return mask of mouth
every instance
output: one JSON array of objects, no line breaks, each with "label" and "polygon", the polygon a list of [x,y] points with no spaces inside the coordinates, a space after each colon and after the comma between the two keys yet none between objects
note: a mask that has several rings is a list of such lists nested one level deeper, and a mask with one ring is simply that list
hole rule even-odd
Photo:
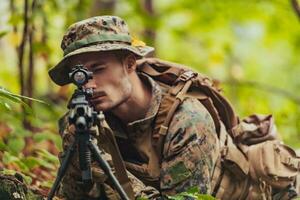
[{"label": "mouth", "polygon": [[92,103],[94,105],[98,103],[100,100],[101,102],[101,99],[105,96],[106,96],[105,92],[99,91],[101,92],[94,92],[93,96],[90,98],[89,99],[90,103]]}]

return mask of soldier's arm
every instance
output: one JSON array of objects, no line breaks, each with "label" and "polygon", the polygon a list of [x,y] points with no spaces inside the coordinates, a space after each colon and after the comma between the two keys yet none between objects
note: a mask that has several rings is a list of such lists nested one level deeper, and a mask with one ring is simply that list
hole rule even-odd
[{"label": "soldier's arm", "polygon": [[196,99],[189,98],[183,102],[175,113],[170,124],[167,136],[165,140],[163,154],[161,180],[161,189],[163,194],[169,194],[173,195],[178,193],[183,192],[192,187],[198,187],[201,193],[211,193],[211,180],[213,171],[218,155],[219,149],[217,135],[213,120],[209,113],[201,103]]}]

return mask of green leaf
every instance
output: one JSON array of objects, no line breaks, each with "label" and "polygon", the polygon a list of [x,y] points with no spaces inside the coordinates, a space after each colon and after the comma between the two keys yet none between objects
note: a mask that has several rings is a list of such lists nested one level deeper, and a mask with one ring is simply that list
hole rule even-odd
[{"label": "green leaf", "polygon": [[3,173],[5,175],[14,175],[18,172],[17,171],[8,169],[4,169],[0,171],[2,172],[0,173]]},{"label": "green leaf", "polygon": [[8,141],[7,145],[10,151],[16,155],[18,155],[22,150],[25,146],[25,143],[24,138],[20,137],[16,137],[14,138],[10,138]]},{"label": "green leaf", "polygon": [[8,32],[9,31],[0,31],[0,39],[5,36]]},{"label": "green leaf", "polygon": [[199,195],[199,188],[196,186],[189,188],[186,192],[190,194],[197,194],[198,193]]},{"label": "green leaf", "polygon": [[15,127],[14,135],[18,137],[22,137],[21,138],[32,136],[33,133],[31,131],[24,129],[20,124],[19,127]]},{"label": "green leaf", "polygon": [[184,192],[177,194],[173,196],[168,196],[168,199],[175,200],[183,200],[187,198],[188,197],[193,198],[191,199],[204,200],[216,200],[215,198],[207,194],[200,194],[199,192],[199,188],[195,186],[190,188],[185,192]]},{"label": "green leaf", "polygon": [[180,195],[175,195],[177,196],[168,196],[168,199],[173,200],[184,200],[184,196]]},{"label": "green leaf", "polygon": [[7,145],[3,142],[5,141],[0,140],[0,151],[3,151],[7,149]]},{"label": "green leaf", "polygon": [[41,142],[47,140],[53,141],[57,147],[60,147],[61,145],[61,137],[57,134],[52,133],[54,132],[47,131],[43,131],[45,132],[35,134],[33,137],[34,141],[39,142]]},{"label": "green leaf", "polygon": [[2,158],[2,162],[5,164],[7,164],[19,161],[20,159],[17,157],[13,155],[6,151],[5,151]]},{"label": "green leaf", "polygon": [[22,162],[30,169],[33,169],[34,167],[39,166],[41,162],[40,163],[40,159],[32,156],[29,156],[27,157],[23,159],[22,158]]},{"label": "green leaf", "polygon": [[41,142],[47,140],[52,140],[52,135],[53,135],[52,133],[44,132],[42,133],[38,133],[33,136],[34,141],[37,142]]},{"label": "green leaf", "polygon": [[29,172],[29,168],[27,167],[25,163],[23,163],[21,159],[13,155],[6,151],[5,150],[2,160],[4,164],[7,164],[14,163],[18,165],[22,171],[27,172]]},{"label": "green leaf", "polygon": [[[31,177],[21,173],[21,174],[23,177],[26,184],[29,185],[32,183],[32,178]],[[19,171],[18,173],[20,173]]]},{"label": "green leaf", "polygon": [[18,98],[23,99],[32,100],[30,101],[36,102],[49,106],[49,104],[41,100],[40,100],[33,98],[20,95],[10,93],[11,95]]},{"label": "green leaf", "polygon": [[5,111],[11,111],[11,106],[6,102],[1,99],[0,100],[0,105],[1,109],[3,109]]},{"label": "green leaf", "polygon": [[16,94],[14,94],[5,89],[6,88],[0,87],[0,96],[4,97],[16,103],[18,103],[22,104],[25,108],[25,109],[29,110],[33,110],[23,101],[21,100],[23,99],[30,100],[34,102],[37,102],[48,106],[50,105],[45,102],[44,101],[33,98],[20,95]]},{"label": "green leaf", "polygon": [[12,95],[13,94],[7,91],[7,90],[2,87],[0,87],[0,97],[3,97],[7,99],[16,103],[21,103],[22,101],[18,98]]},{"label": "green leaf", "polygon": [[22,23],[23,17],[21,14],[16,14],[16,13],[12,15],[11,16],[9,20],[9,23],[12,25],[18,25],[21,21]]},{"label": "green leaf", "polygon": [[25,110],[26,113],[28,114],[32,114],[33,112],[33,110],[23,101],[21,99],[22,96],[20,95],[16,95],[11,93],[2,87],[0,87],[0,97],[5,98],[13,102],[18,103],[24,106]]},{"label": "green leaf", "polygon": [[53,182],[55,181],[49,180],[47,181],[43,181],[41,184],[42,187],[48,188],[52,188]]},{"label": "green leaf", "polygon": [[5,102],[4,105],[5,108],[9,111],[11,111],[12,110],[10,105],[9,104]]},{"label": "green leaf", "polygon": [[42,159],[38,159],[39,163],[39,165],[40,165],[46,168],[53,170],[57,169],[56,168],[54,164],[49,162],[49,161]]},{"label": "green leaf", "polygon": [[137,200],[149,200],[146,198],[142,197],[138,197]]},{"label": "green leaf", "polygon": [[35,167],[40,166],[50,169],[55,169],[55,168],[54,164],[53,164],[49,162],[43,158],[33,157],[32,156],[22,159],[22,162],[30,169],[34,168]]},{"label": "green leaf", "polygon": [[24,172],[28,173],[29,171],[29,169],[26,164],[21,161],[22,160],[17,160],[15,163],[19,166],[22,172]]},{"label": "green leaf", "polygon": [[1,170],[1,174],[2,173],[6,175],[10,175],[15,176],[16,173],[20,174],[24,180],[26,184],[30,185],[32,183],[32,179],[31,177],[24,174],[20,172],[14,170],[4,169],[5,170]]},{"label": "green leaf", "polygon": [[33,44],[33,48],[34,52],[38,53],[41,52],[49,52],[50,50],[49,46],[46,44],[42,42],[36,42]]},{"label": "green leaf", "polygon": [[58,157],[48,152],[48,151],[44,149],[40,149],[38,150],[37,151],[38,155],[39,155],[46,160],[50,162],[55,164],[59,164],[59,162]]},{"label": "green leaf", "polygon": [[217,200],[215,198],[209,195],[199,194],[197,195],[196,195],[198,200]]}]

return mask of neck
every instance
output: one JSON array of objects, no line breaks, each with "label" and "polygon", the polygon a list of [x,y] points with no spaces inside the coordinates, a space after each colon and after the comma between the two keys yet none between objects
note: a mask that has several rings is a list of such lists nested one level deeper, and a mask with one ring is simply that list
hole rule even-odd
[{"label": "neck", "polygon": [[132,89],[132,93],[129,99],[125,102],[120,105],[113,110],[112,109],[112,113],[118,117],[125,124],[141,119],[145,117],[147,112],[148,111],[152,95],[151,92],[151,88],[147,87],[149,86],[141,80],[135,72],[131,77],[131,82],[134,87]]}]

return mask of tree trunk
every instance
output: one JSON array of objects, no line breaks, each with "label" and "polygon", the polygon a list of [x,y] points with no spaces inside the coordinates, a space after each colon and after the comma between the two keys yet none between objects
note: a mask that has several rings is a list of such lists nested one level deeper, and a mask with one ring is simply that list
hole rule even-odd
[{"label": "tree trunk", "polygon": [[24,61],[25,47],[28,34],[28,29],[29,7],[28,3],[29,4],[28,0],[25,0],[24,3],[24,16],[23,14],[24,23],[22,36],[22,40],[19,47],[18,48],[18,59],[19,75],[20,93],[22,95],[26,95],[25,89],[24,72]]}]

